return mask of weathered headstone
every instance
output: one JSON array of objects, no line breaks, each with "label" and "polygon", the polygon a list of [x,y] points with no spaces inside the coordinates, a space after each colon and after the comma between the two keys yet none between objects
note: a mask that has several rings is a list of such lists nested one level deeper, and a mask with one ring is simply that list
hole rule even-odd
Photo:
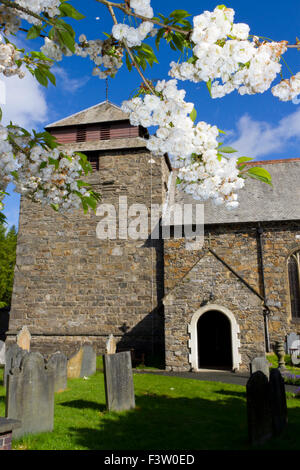
[{"label": "weathered headstone", "polygon": [[23,327],[19,333],[18,334],[16,339],[17,343],[20,348],[25,350],[29,352],[30,350],[31,335],[29,330],[27,326],[23,326]]},{"label": "weathered headstone", "polygon": [[131,409],[135,407],[135,401],[133,380],[131,356],[130,350],[114,354],[108,354],[103,356],[105,387],[107,409],[113,411],[122,411]]},{"label": "weathered headstone", "polygon": [[16,368],[20,367],[21,362],[24,356],[25,357],[29,352],[19,347],[17,343],[14,343],[6,347],[5,358],[4,382],[4,386],[6,386],[7,380],[7,376],[9,372],[12,368]]},{"label": "weathered headstone", "polygon": [[247,405],[248,429],[249,439],[252,445],[259,445],[271,438],[273,429],[272,424],[272,418],[269,388],[269,382],[265,374],[260,371],[258,371],[251,375],[246,385]]},{"label": "weathered headstone", "polygon": [[115,354],[117,346],[115,338],[112,333],[111,335],[110,333],[108,340],[107,339],[106,344],[105,353],[108,354]]},{"label": "weathered headstone", "polygon": [[3,365],[1,366],[5,365],[5,348],[6,350],[5,342],[1,340],[0,341],[0,366]]},{"label": "weathered headstone", "polygon": [[96,353],[92,345],[85,344],[82,348],[83,350],[81,368],[80,373],[80,377],[87,377],[92,375],[96,373]]},{"label": "weathered headstone", "polygon": [[80,377],[82,362],[83,353],[83,349],[81,347],[79,350],[68,359],[67,368],[67,377],[70,378],[78,378]]},{"label": "weathered headstone", "polygon": [[285,428],[287,424],[287,406],[285,389],[284,380],[279,370],[280,369],[272,369],[270,373],[270,379],[269,383],[270,391],[270,398],[271,408],[273,423],[273,434],[276,436],[280,435]]},{"label": "weathered headstone", "polygon": [[8,418],[19,420],[22,424],[21,427],[13,431],[13,437],[18,438],[26,434],[30,434],[49,431],[53,431],[54,419],[54,369],[50,366],[46,367],[45,361],[43,357],[40,353],[28,353],[21,361],[20,367],[16,368],[12,368],[7,377],[6,416]]},{"label": "weathered headstone", "polygon": [[287,335],[286,345],[287,343],[287,349],[286,353],[289,354],[290,354],[290,350],[293,349],[298,348],[299,343],[298,343],[300,340],[299,334],[298,336],[296,333],[291,333]]},{"label": "weathered headstone", "polygon": [[92,346],[93,345],[85,344],[74,354],[68,359],[67,368],[67,374],[68,378],[78,378],[93,375],[96,371],[96,353]]},{"label": "weathered headstone", "polygon": [[250,370],[251,374],[253,374],[258,371],[260,371],[264,373],[269,380],[270,368],[269,363],[267,359],[263,356],[259,357],[257,357],[252,360],[250,364]]},{"label": "weathered headstone", "polygon": [[57,392],[65,390],[67,387],[67,357],[61,352],[58,351],[51,355],[47,362],[47,367],[52,367],[54,371],[54,391]]}]

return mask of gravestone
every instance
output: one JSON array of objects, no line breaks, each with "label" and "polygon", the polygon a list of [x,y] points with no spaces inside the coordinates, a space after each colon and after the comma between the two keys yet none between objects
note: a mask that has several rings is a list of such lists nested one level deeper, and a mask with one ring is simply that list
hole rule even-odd
[{"label": "gravestone", "polygon": [[6,347],[5,356],[5,360],[4,381],[4,386],[6,386],[7,380],[7,376],[11,368],[16,368],[20,367],[21,362],[24,356],[25,357],[29,352],[19,347],[17,343],[14,343]]},{"label": "gravestone", "polygon": [[270,373],[269,387],[270,389],[270,398],[271,408],[273,423],[273,433],[275,436],[279,436],[285,428],[287,424],[287,406],[285,389],[284,380],[279,370],[280,369],[272,369]]},{"label": "gravestone", "polygon": [[92,375],[96,372],[96,353],[91,345],[85,344],[75,354],[69,358],[67,366],[67,374],[68,378],[79,378],[86,377]]},{"label": "gravestone", "polygon": [[83,349],[81,368],[80,373],[80,377],[87,377],[92,375],[96,373],[96,353],[92,345],[85,344],[82,349]]},{"label": "gravestone", "polygon": [[17,343],[20,348],[25,350],[29,352],[30,350],[31,335],[29,330],[27,326],[23,326],[23,327],[19,333],[18,334],[16,339]]},{"label": "gravestone", "polygon": [[131,409],[135,407],[135,399],[134,392],[132,368],[131,355],[130,351],[127,351],[114,354],[108,354],[103,356],[104,374],[105,383],[106,403],[107,409],[110,411],[122,411]]},{"label": "gravestone", "polygon": [[258,371],[260,371],[264,373],[269,380],[270,368],[269,363],[267,359],[263,356],[259,357],[257,357],[252,360],[250,364],[250,370],[251,374],[253,374]]},{"label": "gravestone", "polygon": [[6,416],[7,418],[19,420],[22,424],[21,427],[13,431],[13,437],[18,438],[26,434],[30,434],[49,431],[53,431],[54,419],[54,369],[50,366],[46,367],[45,361],[43,357],[40,353],[28,353],[21,361],[20,367],[11,369],[7,377]]},{"label": "gravestone", "polygon": [[57,392],[65,390],[67,387],[67,357],[62,353],[58,351],[51,355],[47,362],[47,367],[52,367],[54,371],[54,391]]},{"label": "gravestone", "polygon": [[78,351],[69,358],[67,364],[67,377],[70,378],[79,378],[80,376],[82,362],[83,350],[81,347]]},{"label": "gravestone", "polygon": [[265,374],[261,371],[257,371],[251,375],[246,385],[247,405],[248,429],[249,440],[252,445],[260,445],[272,437],[273,428],[272,425],[272,418],[269,388],[269,382]]},{"label": "gravestone", "polygon": [[6,350],[5,342],[1,340],[0,341],[0,366],[6,365],[5,364],[5,348]]},{"label": "gravestone", "polygon": [[105,353],[108,354],[115,354],[117,346],[115,338],[112,333],[111,335],[110,333],[108,340],[106,342],[106,346]]},{"label": "gravestone", "polygon": [[286,340],[287,345],[287,349],[286,353],[289,354],[290,354],[290,349],[293,349],[298,348],[300,337],[295,333],[291,333],[287,335],[287,342]]}]

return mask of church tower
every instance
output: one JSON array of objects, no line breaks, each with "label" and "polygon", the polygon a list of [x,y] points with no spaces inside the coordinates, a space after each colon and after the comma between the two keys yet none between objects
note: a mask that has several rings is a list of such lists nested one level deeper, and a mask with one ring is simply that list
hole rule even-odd
[{"label": "church tower", "polygon": [[78,346],[87,342],[92,343],[99,353],[104,352],[105,343],[110,333],[116,337],[119,350],[134,348],[137,352],[144,353],[146,358],[162,356],[164,347],[164,326],[162,300],[164,294],[163,243],[162,239],[151,239],[150,204],[163,204],[167,188],[167,183],[171,167],[167,158],[154,157],[146,148],[144,139],[148,134],[145,128],[131,126],[127,115],[118,106],[106,101],[49,125],[45,128],[68,150],[79,151],[86,154],[93,168],[93,173],[84,179],[103,195],[100,204],[111,204],[119,215],[120,201],[129,207],[133,204],[144,204],[147,208],[149,221],[146,239],[123,238],[118,236],[118,227],[115,239],[98,239],[96,231],[101,218],[92,212],[84,214],[82,209],[66,214],[60,214],[48,207],[44,208],[22,197],[20,208],[18,241],[13,293],[7,342],[13,341],[21,328],[26,325],[30,329],[32,349],[47,354],[60,350],[68,355],[76,351]]}]

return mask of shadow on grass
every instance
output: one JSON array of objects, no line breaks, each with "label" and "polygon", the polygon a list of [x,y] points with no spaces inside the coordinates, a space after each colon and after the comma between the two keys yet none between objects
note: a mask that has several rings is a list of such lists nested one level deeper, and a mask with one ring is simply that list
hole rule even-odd
[{"label": "shadow on grass", "polygon": [[136,409],[121,413],[107,412],[102,415],[99,429],[77,428],[71,428],[70,431],[75,438],[77,444],[87,449],[120,450],[168,450],[172,449],[181,450],[220,449],[248,449],[248,436],[245,401],[240,398],[230,397],[212,401],[198,398],[174,398],[153,394],[145,395],[136,397]]},{"label": "shadow on grass", "polygon": [[105,405],[100,404],[95,402],[79,399],[81,400],[74,400],[66,402],[62,402],[61,401],[60,406],[67,406],[72,408],[83,409],[91,409],[102,412],[106,409]]},{"label": "shadow on grass", "polygon": [[[70,431],[74,437],[77,444],[87,449],[104,450],[252,450],[248,438],[247,418],[245,394],[241,393],[218,390],[224,396],[218,400],[211,400],[196,398],[174,398],[158,395],[144,395],[136,397],[136,409],[120,413],[106,412],[102,414],[98,429],[80,428],[71,428]],[[300,418],[300,409],[295,400],[295,407],[289,407],[289,422],[287,428],[279,438],[273,438],[260,447],[252,449],[287,450],[299,450]]]}]

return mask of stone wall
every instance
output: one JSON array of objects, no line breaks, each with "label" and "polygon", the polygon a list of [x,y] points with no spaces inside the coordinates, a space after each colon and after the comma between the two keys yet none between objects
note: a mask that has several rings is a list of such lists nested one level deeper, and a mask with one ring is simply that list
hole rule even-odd
[{"label": "stone wall", "polygon": [[[256,290],[258,294],[263,295],[257,224],[224,224],[205,227],[205,247],[199,251],[186,250],[184,239],[165,240],[165,283],[166,297],[164,301],[165,309],[167,368],[177,370],[188,370],[190,366],[188,359],[189,351],[189,339],[188,326],[194,313],[199,309],[204,302],[209,302],[209,294],[212,293],[214,297],[213,303],[227,307],[235,316],[241,330],[240,336],[242,363],[241,368],[247,368],[250,359],[264,350],[263,320],[263,306],[259,298],[220,262],[216,262],[212,254],[208,254],[207,249],[210,246],[216,254],[228,264]],[[269,327],[271,348],[276,340],[284,338],[286,334],[292,331],[300,333],[300,322],[292,319],[290,313],[289,295],[287,273],[287,258],[292,251],[300,247],[300,221],[261,223],[264,231],[262,235],[265,284],[267,304],[270,310]]]},{"label": "stone wall", "polygon": [[[103,353],[108,335],[112,333],[119,341],[119,349],[133,347],[149,354],[162,353],[164,342],[162,305],[161,300],[164,294],[163,271],[163,245],[161,240],[135,240],[129,239],[101,240],[96,237],[96,227],[101,218],[92,212],[86,215],[80,210],[64,215],[56,213],[50,208],[43,208],[22,198],[21,202],[17,254],[8,339],[13,339],[16,333],[23,325],[27,325],[32,335],[31,349],[47,354],[60,350],[69,355],[83,342],[91,342],[99,353]],[[162,204],[164,181],[168,175],[165,159],[152,157],[146,149],[108,150],[99,152],[99,172],[95,172],[86,179],[103,195],[102,202],[112,204],[118,209],[120,196],[127,197],[128,208],[133,203],[146,204],[149,209],[151,203]]]}]

